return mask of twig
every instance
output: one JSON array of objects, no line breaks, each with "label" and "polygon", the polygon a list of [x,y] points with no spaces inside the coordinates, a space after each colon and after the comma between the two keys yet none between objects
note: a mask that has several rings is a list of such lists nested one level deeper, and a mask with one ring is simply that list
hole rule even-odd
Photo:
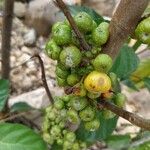
[{"label": "twig", "polygon": [[48,86],[45,73],[45,69],[44,66],[43,61],[39,55],[40,54],[35,54],[35,55],[31,57],[34,58],[34,57],[38,58],[41,68],[41,73],[42,71],[41,76],[43,83],[43,85],[45,89],[48,96],[50,102],[53,103],[54,101],[51,93]]},{"label": "twig", "polygon": [[111,103],[106,100],[100,100],[98,104],[98,107],[102,108],[100,107],[102,107],[107,109],[113,112],[119,116],[127,120],[131,123],[137,126],[147,130],[150,130],[150,120],[146,119],[143,118],[137,115],[122,109],[123,108],[120,108],[115,105]]},{"label": "twig", "polygon": [[83,50],[90,50],[90,47],[85,40],[83,36],[76,25],[75,21],[74,20],[69,11],[69,10],[65,4],[62,0],[53,0],[53,1],[58,8],[60,8],[60,9],[64,14],[68,20],[72,28],[77,36],[81,46]]}]

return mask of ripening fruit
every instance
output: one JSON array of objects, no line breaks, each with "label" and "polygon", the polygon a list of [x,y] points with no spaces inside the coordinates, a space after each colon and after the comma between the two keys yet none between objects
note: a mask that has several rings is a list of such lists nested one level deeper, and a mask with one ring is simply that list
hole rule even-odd
[{"label": "ripening fruit", "polygon": [[69,71],[67,70],[63,70],[57,66],[56,65],[56,69],[55,72],[58,77],[64,79],[66,79],[69,74]]},{"label": "ripening fruit", "polygon": [[94,65],[95,70],[102,72],[106,72],[105,73],[109,71],[111,68],[113,63],[112,59],[109,55],[105,54],[100,54],[92,61],[93,67]]},{"label": "ripening fruit", "polygon": [[77,47],[73,46],[69,46],[65,48],[61,51],[60,55],[60,59],[61,63],[67,67],[68,68],[72,68],[78,66],[81,61],[82,55],[80,51]]},{"label": "ripening fruit", "polygon": [[109,35],[109,23],[105,22],[103,22],[100,24],[99,25],[95,30],[93,30],[92,34],[92,38],[94,43],[99,46],[105,44],[107,42]]},{"label": "ripening fruit", "polygon": [[76,110],[77,111],[79,111],[83,109],[87,106],[87,99],[84,97],[80,97],[76,96],[72,98],[70,102],[72,108]]},{"label": "ripening fruit", "polygon": [[61,49],[60,48],[52,38],[46,45],[45,50],[46,54],[51,58],[54,60],[58,60]]},{"label": "ripening fruit", "polygon": [[89,75],[88,74],[84,81],[84,86],[89,92],[98,93],[104,93],[110,90],[111,86],[111,81],[109,77],[108,78],[107,74],[96,71],[92,71]]},{"label": "ripening fruit", "polygon": [[100,121],[97,119],[95,119],[89,122],[86,122],[84,125],[86,130],[90,131],[94,131],[98,129],[100,126]]},{"label": "ripening fruit", "polygon": [[80,115],[81,120],[85,121],[89,121],[93,120],[94,116],[95,116],[95,112],[93,108],[89,106],[83,109],[83,110],[79,112],[79,117]]},{"label": "ripening fruit", "polygon": [[135,34],[138,39],[143,43],[150,45],[150,17],[149,17],[145,19],[139,23],[135,31]]},{"label": "ripening fruit", "polygon": [[70,43],[70,40],[72,36],[71,28],[67,25],[65,24],[60,25],[56,26],[54,32],[53,30],[52,36],[55,42],[59,45],[65,45]]},{"label": "ripening fruit", "polygon": [[74,20],[80,31],[85,32],[85,33],[88,32],[92,31],[93,27],[93,21],[90,15],[89,15],[85,12],[79,12],[74,18]]},{"label": "ripening fruit", "polygon": [[87,91],[86,90],[83,84],[80,84],[74,87],[77,89],[72,93],[76,96],[81,96],[82,97],[86,96]]},{"label": "ripening fruit", "polygon": [[70,74],[69,76],[68,74],[67,81],[68,85],[73,86],[79,82],[80,80],[79,76],[76,74]]},{"label": "ripening fruit", "polygon": [[67,85],[66,79],[58,78],[60,77],[56,76],[56,79],[58,86],[63,87]]},{"label": "ripening fruit", "polygon": [[114,101],[114,102],[117,106],[121,108],[124,107],[126,99],[126,96],[124,94],[120,93],[118,93],[115,98]]},{"label": "ripening fruit", "polygon": [[104,119],[111,119],[115,117],[116,115],[112,112],[108,110],[105,110],[102,112]]}]

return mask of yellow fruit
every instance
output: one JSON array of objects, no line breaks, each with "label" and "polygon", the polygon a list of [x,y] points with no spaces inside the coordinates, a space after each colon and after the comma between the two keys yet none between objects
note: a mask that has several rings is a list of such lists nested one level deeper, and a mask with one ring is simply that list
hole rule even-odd
[{"label": "yellow fruit", "polygon": [[96,71],[93,71],[85,78],[84,83],[85,88],[90,92],[97,93],[99,92],[104,93],[110,90],[111,86],[111,81],[109,77],[108,78],[107,74]]}]

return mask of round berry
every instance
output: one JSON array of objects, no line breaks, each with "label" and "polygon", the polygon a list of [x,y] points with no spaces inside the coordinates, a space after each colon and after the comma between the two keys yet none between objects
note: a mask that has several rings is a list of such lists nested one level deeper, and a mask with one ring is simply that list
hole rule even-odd
[{"label": "round berry", "polygon": [[67,132],[65,135],[65,140],[66,140],[70,142],[74,142],[76,140],[76,136],[75,133],[71,132]]},{"label": "round berry", "polygon": [[63,79],[66,79],[69,73],[68,70],[63,70],[57,66],[56,65],[56,69],[55,72],[57,76]]},{"label": "round berry", "polygon": [[111,81],[109,77],[107,76],[108,75],[100,72],[94,71],[92,72],[85,78],[84,83],[85,88],[90,92],[97,93],[104,93],[110,90],[111,86]]},{"label": "round berry", "polygon": [[118,93],[115,97],[114,102],[117,106],[121,108],[124,107],[126,99],[126,96],[124,94],[120,93]]},{"label": "round berry", "polygon": [[113,62],[112,64],[112,59],[109,55],[105,54],[99,54],[93,61],[92,63],[95,69],[96,70],[101,72],[105,72],[105,73],[109,71],[111,69]]},{"label": "round berry", "polygon": [[89,122],[86,122],[85,125],[85,129],[89,131],[93,131],[97,130],[100,126],[100,121],[97,119],[95,119]]},{"label": "round berry", "polygon": [[116,115],[112,112],[108,110],[104,110],[103,113],[104,120],[105,119],[111,119],[115,117]]},{"label": "round berry", "polygon": [[61,100],[57,100],[54,102],[54,106],[55,108],[60,110],[61,109],[64,107],[64,102]]},{"label": "round berry", "polygon": [[67,85],[67,83],[66,79],[58,78],[60,77],[56,76],[56,79],[58,86],[63,87]]},{"label": "round berry", "polygon": [[73,46],[69,46],[65,48],[61,51],[60,56],[60,60],[62,64],[69,68],[72,68],[78,66],[81,61],[82,55],[80,51],[77,47]]},{"label": "round berry", "polygon": [[76,74],[71,74],[67,77],[67,81],[68,85],[73,86],[79,82],[80,80],[79,76]]},{"label": "round berry", "polygon": [[77,111],[71,109],[71,111],[70,109],[67,113],[67,116],[69,121],[74,124],[78,124],[80,120],[79,121],[79,117]]}]

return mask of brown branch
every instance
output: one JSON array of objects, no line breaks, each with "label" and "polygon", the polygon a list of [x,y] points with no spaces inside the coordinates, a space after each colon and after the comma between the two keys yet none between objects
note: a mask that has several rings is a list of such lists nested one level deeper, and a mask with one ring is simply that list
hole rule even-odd
[{"label": "brown branch", "polygon": [[53,104],[54,101],[51,93],[48,86],[45,73],[45,69],[44,66],[43,61],[39,55],[40,54],[36,54],[31,58],[35,58],[34,57],[38,58],[41,68],[41,73],[42,71],[41,76],[41,78],[43,82],[43,85],[45,89],[48,96],[50,102]]},{"label": "brown branch", "polygon": [[111,22],[110,23],[110,36],[108,41],[104,46],[102,50],[102,52],[107,54],[114,58],[118,55],[119,50],[125,41],[127,40],[128,36],[133,34],[136,27],[138,23],[141,18],[141,16],[146,8],[146,7],[148,4],[148,0],[121,0],[121,1],[115,13],[112,18]]},{"label": "brown branch", "polygon": [[5,4],[4,13],[3,20],[2,37],[2,48],[1,46],[2,50],[2,78],[7,79],[9,79],[10,69],[10,57],[11,41],[11,34],[12,26],[13,14],[14,0],[5,0]]},{"label": "brown branch", "polygon": [[107,109],[113,112],[119,116],[127,120],[131,123],[137,126],[147,130],[150,130],[150,120],[147,119],[147,120],[137,115],[122,109],[123,108],[120,108],[115,105],[111,103],[106,100],[100,100],[98,104],[98,106],[101,110],[102,107]]},{"label": "brown branch", "polygon": [[78,39],[83,50],[90,50],[90,47],[85,40],[84,37],[79,30],[72,16],[73,15],[71,15],[69,10],[65,4],[62,0],[53,0],[55,4],[59,9],[60,7],[60,9],[64,14],[68,20],[77,37],[78,37]]}]

